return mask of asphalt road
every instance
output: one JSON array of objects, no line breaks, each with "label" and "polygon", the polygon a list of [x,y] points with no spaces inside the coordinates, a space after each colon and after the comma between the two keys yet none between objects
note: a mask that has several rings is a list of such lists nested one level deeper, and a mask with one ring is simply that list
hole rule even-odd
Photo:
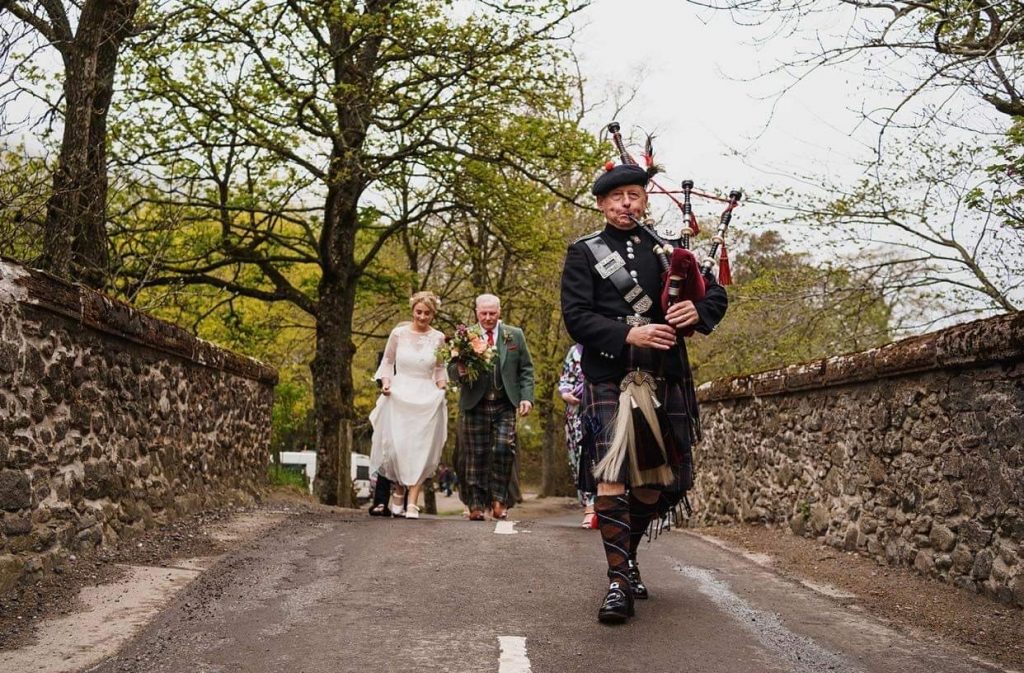
[{"label": "asphalt road", "polygon": [[624,626],[601,626],[595,616],[605,588],[603,556],[597,532],[574,528],[579,516],[516,522],[514,526],[449,518],[412,521],[368,518],[364,513],[294,515],[225,557],[191,583],[118,654],[90,671],[309,673],[436,671],[471,673],[678,671],[689,673],[841,672],[960,673],[998,670],[945,645],[900,634],[863,613],[837,604],[824,594],[778,576],[765,566],[686,532],[673,532],[642,548],[640,561],[652,598],[637,604],[637,616]]}]

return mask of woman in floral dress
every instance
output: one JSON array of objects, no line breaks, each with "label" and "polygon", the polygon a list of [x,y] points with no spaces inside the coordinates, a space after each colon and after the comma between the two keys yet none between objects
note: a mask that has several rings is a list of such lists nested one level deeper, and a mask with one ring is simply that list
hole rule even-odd
[{"label": "woman in floral dress", "polygon": [[580,448],[583,435],[583,429],[579,405],[584,383],[581,365],[582,345],[576,344],[569,349],[564,361],[562,374],[559,383],[559,392],[566,404],[565,415],[565,426],[568,460],[573,480],[577,487],[578,498],[585,509],[585,515],[581,524],[582,528],[597,528],[597,520],[594,511],[594,496],[589,475],[580,475],[579,470]]}]

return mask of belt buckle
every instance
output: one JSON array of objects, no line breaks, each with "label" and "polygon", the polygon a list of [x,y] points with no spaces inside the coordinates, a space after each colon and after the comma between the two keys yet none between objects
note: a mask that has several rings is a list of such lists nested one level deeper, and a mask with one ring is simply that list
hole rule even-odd
[{"label": "belt buckle", "polygon": [[651,319],[644,316],[634,315],[629,316],[625,316],[623,321],[627,324],[631,326],[643,326],[647,325],[651,323]]},{"label": "belt buckle", "polygon": [[[630,384],[637,386],[647,386],[652,392],[657,390],[658,384],[657,378],[651,373],[643,370],[634,370],[627,373],[620,383],[620,390],[625,392]],[[660,405],[655,401],[655,407]]]}]

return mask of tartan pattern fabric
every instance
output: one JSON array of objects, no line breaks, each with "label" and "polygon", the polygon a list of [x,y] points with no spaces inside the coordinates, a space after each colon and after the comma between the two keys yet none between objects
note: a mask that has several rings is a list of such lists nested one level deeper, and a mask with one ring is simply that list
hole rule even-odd
[{"label": "tartan pattern fabric", "polygon": [[597,495],[594,504],[608,566],[608,576],[610,580],[618,579],[623,581],[625,586],[629,587],[630,531],[630,510],[626,496]]},{"label": "tartan pattern fabric", "polygon": [[491,400],[484,399],[474,408],[460,411],[458,423],[458,443],[459,459],[456,465],[460,485],[459,490],[461,501],[471,509],[487,509],[495,500],[509,507],[514,504],[514,498],[509,496],[515,463],[516,439],[516,410],[507,399]]},{"label": "tartan pattern fabric", "polygon": [[[597,491],[592,470],[604,456],[610,447],[614,430],[614,420],[618,405],[620,390],[618,383],[608,382],[592,383],[588,381],[585,385],[581,407],[583,416],[584,438],[581,454],[581,473],[579,483],[581,490]],[[665,490],[684,492],[692,487],[692,445],[695,439],[694,424],[680,382],[660,380],[658,390],[658,398],[667,417],[677,450],[669,452],[669,462],[676,476],[676,485]],[[628,466],[624,464],[617,483],[628,483]],[[632,484],[634,488],[644,484]]]},{"label": "tartan pattern fabric", "polygon": [[683,339],[679,339],[679,355],[685,365],[682,369],[682,374],[674,381],[678,389],[680,410],[686,415],[686,422],[684,426],[688,440],[685,445],[689,454],[689,447],[699,443],[703,439],[703,435],[700,421],[699,408],[694,381],[688,359],[685,342]]},{"label": "tartan pattern fabric", "polygon": [[646,533],[650,523],[658,513],[658,503],[645,503],[634,496],[632,491],[628,497],[630,518],[630,550],[629,559],[636,562],[638,548],[643,537]]},{"label": "tartan pattern fabric", "polygon": [[[685,430],[690,439],[684,444],[688,446],[698,443],[702,437],[699,419],[699,408],[696,397],[695,387],[688,361],[685,340],[679,339],[678,348],[665,351],[630,346],[626,352],[627,371],[640,370],[649,372],[660,378],[665,368],[665,361],[669,358],[682,358],[681,376],[670,379],[678,388],[677,392],[669,390],[668,394],[679,393],[679,398],[676,410],[678,414],[686,416]],[[659,399],[664,400],[663,392],[659,391]]]},{"label": "tartan pattern fabric", "polygon": [[580,490],[596,491],[596,482],[593,472],[597,464],[604,456],[610,447],[613,431],[613,423],[619,400],[619,385],[609,382],[595,384],[588,381],[584,385],[584,389],[580,407],[582,424],[584,431],[580,462]]}]

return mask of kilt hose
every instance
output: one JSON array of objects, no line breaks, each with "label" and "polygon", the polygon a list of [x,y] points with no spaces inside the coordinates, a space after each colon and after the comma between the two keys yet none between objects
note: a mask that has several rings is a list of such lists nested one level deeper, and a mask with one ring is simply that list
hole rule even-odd
[{"label": "kilt hose", "polygon": [[506,398],[496,400],[482,400],[475,408],[459,411],[457,443],[459,457],[456,466],[459,479],[459,492],[461,501],[472,510],[486,510],[495,500],[509,508],[515,504],[515,498],[511,497],[510,491],[515,463],[516,439],[516,409]]}]

